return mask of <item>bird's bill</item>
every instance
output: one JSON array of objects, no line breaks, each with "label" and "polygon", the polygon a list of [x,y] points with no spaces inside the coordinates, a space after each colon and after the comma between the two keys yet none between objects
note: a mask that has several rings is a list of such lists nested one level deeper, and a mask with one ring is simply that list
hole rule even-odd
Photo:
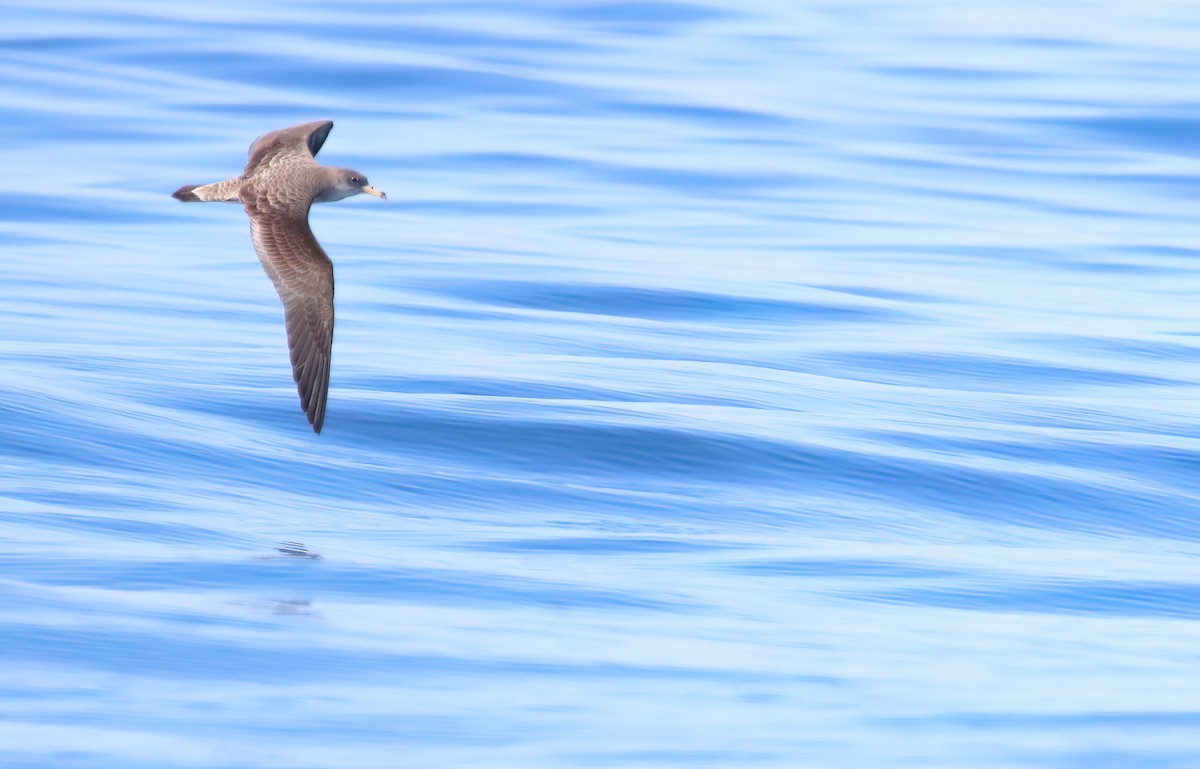
[{"label": "bird's bill", "polygon": [[388,199],[387,198],[387,194],[377,189],[370,185],[364,185],[361,190],[366,193],[380,198],[384,200]]}]

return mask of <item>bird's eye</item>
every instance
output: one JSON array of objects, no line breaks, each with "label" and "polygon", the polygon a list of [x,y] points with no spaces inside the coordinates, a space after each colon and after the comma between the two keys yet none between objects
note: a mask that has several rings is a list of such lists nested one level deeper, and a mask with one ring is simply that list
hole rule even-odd
[{"label": "bird's eye", "polygon": [[353,176],[349,178],[351,179],[349,180],[355,183],[359,183],[362,181],[359,177]]}]

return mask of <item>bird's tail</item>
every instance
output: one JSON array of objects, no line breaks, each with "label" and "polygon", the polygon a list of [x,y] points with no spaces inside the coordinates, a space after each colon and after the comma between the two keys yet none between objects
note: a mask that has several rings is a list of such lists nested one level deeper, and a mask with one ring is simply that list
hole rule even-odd
[{"label": "bird's tail", "polygon": [[194,192],[200,185],[185,185],[174,192],[171,196],[181,201],[188,202],[202,201],[202,198]]},{"label": "bird's tail", "polygon": [[172,193],[172,197],[184,202],[240,202],[239,194],[242,180],[238,178],[205,185],[185,185]]}]

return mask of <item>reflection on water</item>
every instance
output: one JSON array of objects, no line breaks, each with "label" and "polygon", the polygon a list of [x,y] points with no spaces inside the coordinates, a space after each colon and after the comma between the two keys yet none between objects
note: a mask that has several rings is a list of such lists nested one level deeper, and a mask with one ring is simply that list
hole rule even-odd
[{"label": "reflection on water", "polygon": [[[443,4],[106,5],[7,6],[0,36],[0,115],[6,128],[0,179],[0,515],[4,532],[0,760],[20,767],[330,767],[427,766],[1184,767],[1198,754],[1198,347],[1191,274],[1196,252],[1193,87],[1200,13],[1182,4],[995,6],[864,2]],[[312,226],[337,265],[339,325],[325,433],[313,437],[296,408],[277,298],[251,250],[244,216],[235,206],[181,207],[168,193],[238,166],[255,135],[322,117],[337,121],[321,160],[362,169],[391,196],[385,207],[352,200],[313,210]]]}]

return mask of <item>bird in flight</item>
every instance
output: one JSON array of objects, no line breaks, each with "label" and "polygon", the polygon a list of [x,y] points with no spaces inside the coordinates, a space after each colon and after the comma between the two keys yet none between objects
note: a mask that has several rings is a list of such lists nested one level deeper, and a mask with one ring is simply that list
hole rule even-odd
[{"label": "bird in flight", "polygon": [[334,319],[334,283],[332,263],[313,234],[307,220],[312,203],[332,202],[365,192],[385,200],[387,195],[371,186],[364,174],[349,169],[320,165],[314,160],[334,125],[331,121],[316,121],[268,133],[253,141],[244,173],[234,179],[203,185],[185,185],[172,194],[183,202],[229,202],[242,204],[249,218],[253,245],[263,268],[272,281],[283,303],[292,368],[302,407],[314,431],[320,434],[324,420],[328,392]]}]

